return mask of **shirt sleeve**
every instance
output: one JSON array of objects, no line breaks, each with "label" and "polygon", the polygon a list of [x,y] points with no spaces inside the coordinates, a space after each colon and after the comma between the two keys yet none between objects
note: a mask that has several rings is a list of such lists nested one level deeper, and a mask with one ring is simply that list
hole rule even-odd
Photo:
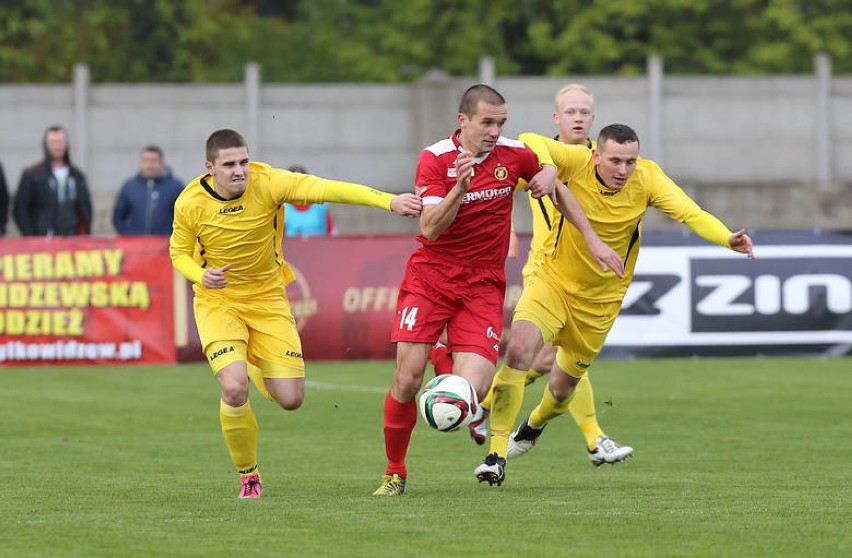
[{"label": "shirt sleeve", "polygon": [[[420,155],[416,169],[415,176],[416,191],[420,192],[425,205],[433,205],[438,203],[446,197],[448,189],[447,181],[444,176],[446,173],[455,172],[455,168],[451,171],[441,164],[440,159],[427,150],[423,150]],[[453,178],[455,183],[455,177],[447,174],[447,178]]]},{"label": "shirt sleeve", "polygon": [[194,260],[193,256],[196,239],[187,211],[182,204],[177,204],[175,208],[175,214],[172,233],[169,243],[169,252],[173,267],[191,282],[201,284],[205,269]]},{"label": "shirt sleeve", "polygon": [[557,150],[553,148],[562,145],[559,142],[538,134],[527,132],[520,135],[518,139],[527,145],[535,152],[538,157],[540,164],[547,164],[557,166],[557,164],[554,160],[553,153]]},{"label": "shirt sleeve", "polygon": [[701,237],[708,241],[726,247],[730,249],[729,238],[733,233],[717,218],[704,210],[693,200],[653,162],[646,160],[647,170],[650,174],[651,194],[651,204],[671,218],[684,224]]},{"label": "shirt sleeve", "polygon": [[390,210],[394,195],[361,184],[325,179],[317,176],[294,173],[278,169],[272,175],[272,181],[278,194],[278,204],[286,202],[301,204],[310,204],[327,202],[369,206]]},{"label": "shirt sleeve", "polygon": [[559,180],[564,182],[572,177],[576,173],[581,171],[587,164],[592,155],[592,151],[584,145],[565,144],[557,140],[533,133],[527,133],[520,134],[519,139],[527,145],[537,156],[539,165],[549,164],[556,167]]}]

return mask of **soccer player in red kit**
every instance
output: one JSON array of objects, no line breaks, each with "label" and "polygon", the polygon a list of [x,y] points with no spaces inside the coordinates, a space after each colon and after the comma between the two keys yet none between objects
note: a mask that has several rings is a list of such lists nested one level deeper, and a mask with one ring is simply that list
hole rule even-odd
[{"label": "soccer player in red kit", "polygon": [[[415,397],[421,385],[431,349],[446,325],[449,350],[454,354],[454,372],[470,381],[480,398],[485,396],[492,382],[499,351],[506,281],[504,267],[509,244],[513,195],[521,179],[537,198],[551,193],[555,185],[555,168],[549,165],[541,166],[535,153],[521,142],[500,136],[507,117],[506,101],[499,92],[483,83],[469,87],[461,99],[458,116],[459,128],[450,136],[421,151],[415,177],[416,191],[422,196],[421,233],[416,239],[422,244],[410,257],[399,292],[396,317],[391,338],[397,345],[397,359],[392,383],[384,404],[384,434],[388,465],[380,486],[373,494],[379,496],[399,496],[405,494],[407,474],[405,458],[417,416]],[[592,230],[579,205],[575,203],[567,212],[571,213],[569,220]]]}]

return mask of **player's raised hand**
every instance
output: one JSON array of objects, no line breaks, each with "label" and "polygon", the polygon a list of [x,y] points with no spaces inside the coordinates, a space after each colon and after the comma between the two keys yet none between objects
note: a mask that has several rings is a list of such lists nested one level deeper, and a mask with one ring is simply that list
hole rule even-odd
[{"label": "player's raised hand", "polygon": [[537,199],[550,194],[554,191],[556,180],[556,168],[552,165],[544,164],[541,169],[528,183],[526,189],[531,192],[533,197]]},{"label": "player's raised hand", "polygon": [[472,153],[468,151],[462,151],[455,160],[455,166],[457,182],[455,187],[460,189],[461,193],[466,193],[470,187],[470,180],[472,176],[472,171],[475,161]]},{"label": "player's raised hand", "polygon": [[391,202],[391,211],[403,216],[413,217],[417,217],[420,215],[422,207],[422,199],[419,194],[407,193],[395,195]]},{"label": "player's raised hand", "polygon": [[736,252],[746,254],[749,259],[754,259],[753,246],[751,238],[746,234],[745,229],[741,229],[729,237],[729,243],[732,249]]},{"label": "player's raised hand", "polygon": [[593,238],[587,238],[587,242],[592,256],[603,271],[611,270],[620,278],[624,278],[624,262],[617,252],[610,247],[595,235]]},{"label": "player's raised hand", "polygon": [[208,268],[204,273],[202,279],[202,284],[206,287],[212,289],[220,289],[227,286],[227,280],[225,274],[231,267],[230,263],[219,268]]}]

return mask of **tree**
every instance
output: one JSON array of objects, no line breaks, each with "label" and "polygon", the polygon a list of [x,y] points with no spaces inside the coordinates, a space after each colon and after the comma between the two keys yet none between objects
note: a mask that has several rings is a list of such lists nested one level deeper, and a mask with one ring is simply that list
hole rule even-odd
[{"label": "tree", "polygon": [[848,0],[406,0],[167,0],[0,0],[0,82],[67,82],[74,63],[87,62],[95,82],[230,82],[242,80],[245,62],[260,62],[266,82],[402,82],[415,80],[434,67],[455,75],[475,75],[480,56],[494,56],[499,75],[643,74],[648,56],[661,55],[670,74],[770,74],[811,73],[814,53],[829,52],[835,73],[852,73],[852,11]]}]

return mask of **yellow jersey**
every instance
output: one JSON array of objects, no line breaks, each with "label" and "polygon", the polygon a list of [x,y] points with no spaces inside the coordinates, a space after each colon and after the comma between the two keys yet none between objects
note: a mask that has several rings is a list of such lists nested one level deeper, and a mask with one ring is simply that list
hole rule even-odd
[{"label": "yellow jersey", "polygon": [[524,133],[519,138],[537,153],[542,164],[554,164],[557,169],[557,177],[567,185],[578,200],[598,236],[625,260],[625,276],[620,279],[611,271],[603,272],[592,257],[582,236],[574,227],[560,219],[543,241],[545,247],[540,272],[550,281],[572,295],[594,302],[610,302],[621,301],[632,279],[641,242],[641,221],[648,207],[655,207],[673,219],[686,225],[700,236],[711,242],[730,248],[728,240],[733,233],[717,218],[703,210],[651,160],[639,158],[635,171],[620,192],[604,187],[597,176],[592,150],[582,145],[570,145],[533,133]]},{"label": "yellow jersey", "polygon": [[[546,254],[552,251],[556,236],[550,234],[553,229],[563,223],[564,218],[553,203],[549,195],[537,199],[533,197],[532,192],[527,192],[532,214],[532,237],[530,243],[530,248],[527,260],[522,270],[522,276],[526,279],[543,260]],[[588,140],[583,144],[579,144],[594,150],[595,142]]]},{"label": "yellow jersey", "polygon": [[[199,176],[187,185],[176,201],[173,231],[170,240],[170,254],[174,267],[193,283],[195,291],[218,296],[243,298],[274,289],[279,289],[295,278],[281,252],[281,242],[285,216],[282,206],[284,202],[299,204],[338,202],[373,206],[389,210],[394,196],[362,185],[325,179],[311,175],[290,172],[264,163],[251,162],[246,190],[238,198],[227,200],[216,194],[209,174]],[[228,264],[232,265],[226,275],[229,285],[224,289],[207,289],[200,283],[207,267],[221,267]]]}]

